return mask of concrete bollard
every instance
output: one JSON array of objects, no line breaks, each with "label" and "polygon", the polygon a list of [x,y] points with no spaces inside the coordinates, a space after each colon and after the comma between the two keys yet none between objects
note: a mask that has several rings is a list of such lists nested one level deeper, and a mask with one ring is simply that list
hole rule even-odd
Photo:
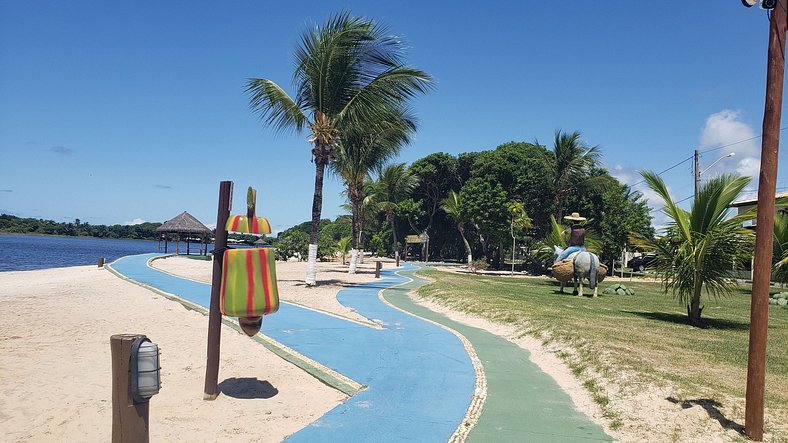
[{"label": "concrete bollard", "polygon": [[105,262],[105,258],[103,257],[99,257],[98,260],[98,264],[97,262],[98,268],[102,268],[103,267]]}]

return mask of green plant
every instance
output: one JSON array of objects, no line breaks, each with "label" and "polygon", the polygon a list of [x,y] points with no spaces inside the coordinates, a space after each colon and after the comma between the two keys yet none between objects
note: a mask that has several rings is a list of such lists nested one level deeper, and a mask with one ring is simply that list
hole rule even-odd
[{"label": "green plant", "polygon": [[654,270],[663,283],[664,293],[670,292],[687,306],[689,324],[698,327],[703,326],[701,318],[702,308],[700,304],[702,294],[715,297],[730,295],[737,284],[731,270],[749,256],[753,237],[752,231],[742,227],[742,223],[753,218],[753,213],[749,211],[727,218],[728,208],[750,181],[748,177],[722,175],[706,181],[696,194],[690,211],[683,210],[673,200],[663,180],[654,172],[643,170],[642,175],[648,186],[662,198],[665,204],[663,211],[670,219],[666,235],[650,242],[656,253]]},{"label": "green plant", "polygon": [[[296,94],[293,98],[270,79],[252,78],[246,82],[246,90],[250,97],[250,106],[269,125],[280,131],[309,129],[312,156],[315,166],[315,182],[309,245],[317,245],[322,207],[323,180],[326,166],[337,156],[337,146],[348,129],[365,121],[386,120],[392,109],[400,109],[411,96],[428,91],[431,79],[425,72],[406,66],[402,61],[403,45],[398,37],[385,34],[387,30],[369,19],[354,17],[344,11],[332,17],[323,25],[302,33],[300,46],[296,50],[296,67],[293,78]],[[317,258],[310,250],[306,284],[315,285],[315,264]]]},{"label": "green plant", "polygon": [[340,239],[337,243],[337,249],[342,255],[342,264],[345,265],[346,263],[346,256],[350,249],[351,243],[351,236],[345,236]]}]

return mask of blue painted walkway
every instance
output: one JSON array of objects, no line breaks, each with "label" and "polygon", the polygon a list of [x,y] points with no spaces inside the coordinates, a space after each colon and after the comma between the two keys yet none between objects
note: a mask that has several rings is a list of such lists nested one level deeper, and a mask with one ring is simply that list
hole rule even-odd
[{"label": "blue painted walkway", "polygon": [[[289,347],[368,387],[291,437],[287,441],[331,442],[344,441],[395,441],[434,442],[447,441],[460,424],[471,401],[475,384],[475,373],[468,355],[458,338],[444,329],[406,314],[383,303],[378,298],[378,292],[382,289],[406,282],[406,278],[396,275],[393,269],[383,269],[381,280],[344,289],[337,296],[340,303],[356,310],[360,315],[381,322],[385,329],[379,330],[296,306],[283,303],[277,313],[265,318],[261,332]],[[209,306],[210,286],[160,272],[147,266],[147,261],[160,253],[123,257],[112,265],[115,270],[128,277],[203,306]]]}]

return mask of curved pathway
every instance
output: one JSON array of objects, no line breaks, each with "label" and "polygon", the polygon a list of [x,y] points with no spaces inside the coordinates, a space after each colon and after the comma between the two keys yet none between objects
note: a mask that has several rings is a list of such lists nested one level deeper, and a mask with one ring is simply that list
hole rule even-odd
[{"label": "curved pathway", "polygon": [[[287,441],[413,441],[438,442],[467,436],[469,427],[463,422],[466,411],[470,412],[469,422],[479,421],[467,437],[470,442],[573,441],[594,441],[611,440],[600,427],[576,409],[568,395],[547,375],[528,359],[529,353],[501,337],[457,322],[414,303],[406,294],[427,282],[415,276],[416,266],[405,264],[401,270],[384,269],[380,280],[343,289],[337,295],[339,302],[382,326],[375,328],[283,302],[278,313],[265,318],[262,331],[265,335],[345,376],[365,385],[366,389],[344,391],[354,396],[290,437]],[[162,254],[123,257],[111,265],[114,270],[131,279],[205,307],[209,305],[210,285],[177,277],[149,267],[148,261]],[[446,328],[456,331],[471,344],[484,368],[478,381],[471,360],[461,340]],[[482,410],[479,396],[486,397]]]},{"label": "curved pathway", "polygon": [[[279,312],[264,319],[262,333],[310,358],[366,386],[366,388],[313,423],[290,437],[287,441],[448,441],[461,423],[472,399],[475,387],[475,371],[461,341],[449,331],[381,303],[377,295],[382,289],[409,282],[407,278],[395,274],[394,269],[384,269],[380,280],[344,289],[337,295],[340,302],[355,309],[359,314],[379,323],[384,329],[377,329],[282,302]],[[147,262],[159,253],[125,257],[112,264],[112,268],[124,276],[206,307],[210,297],[210,285],[173,276],[147,266]],[[404,269],[415,269],[411,264]]]}]

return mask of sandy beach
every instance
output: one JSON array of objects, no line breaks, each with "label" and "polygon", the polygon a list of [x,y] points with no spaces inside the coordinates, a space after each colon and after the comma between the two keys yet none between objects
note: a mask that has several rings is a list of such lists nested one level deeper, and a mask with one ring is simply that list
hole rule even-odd
[{"label": "sandy beach", "polygon": [[[0,426],[3,430],[2,441],[110,441],[112,421],[110,335],[122,333],[144,333],[161,347],[162,389],[150,402],[150,435],[152,441],[279,441],[303,427],[346,399],[345,395],[331,388],[229,327],[222,326],[222,355],[219,376],[221,395],[213,402],[202,400],[206,354],[207,317],[93,266],[0,273],[0,373],[4,394],[0,399]],[[365,264],[359,274],[351,275],[341,271],[338,264],[320,264],[319,288],[308,288],[300,282],[305,273],[305,263],[278,263],[279,288],[283,298],[348,317],[362,318],[336,302],[335,293],[345,285],[373,279],[372,263]],[[192,278],[206,280],[210,278],[210,263],[180,257],[158,261],[160,265]]]}]

